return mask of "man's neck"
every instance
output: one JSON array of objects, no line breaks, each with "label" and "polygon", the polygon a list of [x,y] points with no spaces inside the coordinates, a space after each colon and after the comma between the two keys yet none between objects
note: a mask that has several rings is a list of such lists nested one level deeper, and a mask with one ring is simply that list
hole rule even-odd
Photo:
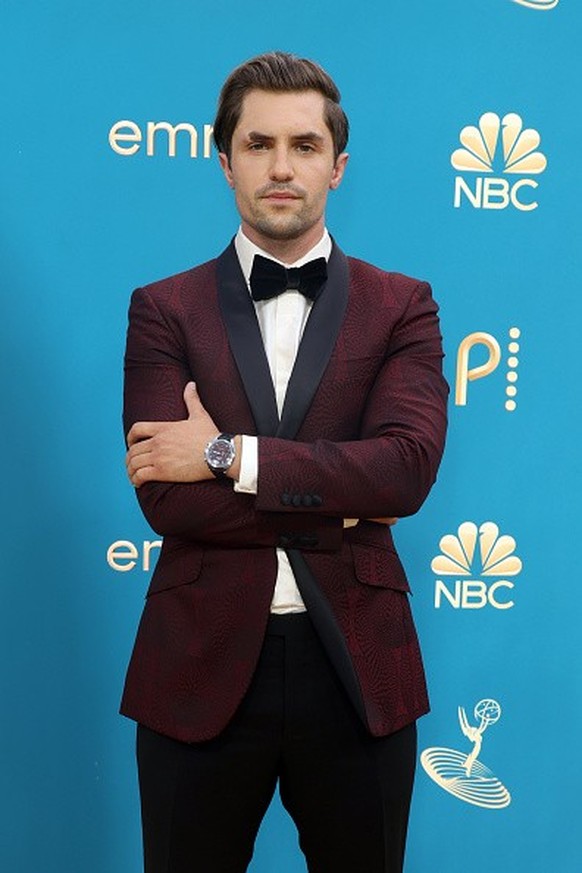
[{"label": "man's neck", "polygon": [[324,226],[315,226],[299,239],[273,239],[262,235],[243,222],[242,231],[248,239],[265,252],[284,264],[292,264],[299,260],[313,248],[322,238],[324,231]]}]

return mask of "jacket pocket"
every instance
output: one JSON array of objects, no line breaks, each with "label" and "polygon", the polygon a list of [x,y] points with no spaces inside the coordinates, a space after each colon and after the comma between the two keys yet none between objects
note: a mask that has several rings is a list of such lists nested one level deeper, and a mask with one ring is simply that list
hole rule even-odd
[{"label": "jacket pocket", "polygon": [[356,576],[359,581],[365,584],[378,587],[389,588],[409,592],[410,589],[404,569],[395,550],[388,548],[384,548],[356,543],[350,543]]},{"label": "jacket pocket", "polygon": [[160,592],[195,582],[200,574],[203,561],[203,550],[199,548],[189,548],[178,553],[174,552],[165,555],[162,551],[146,594],[146,598]]}]

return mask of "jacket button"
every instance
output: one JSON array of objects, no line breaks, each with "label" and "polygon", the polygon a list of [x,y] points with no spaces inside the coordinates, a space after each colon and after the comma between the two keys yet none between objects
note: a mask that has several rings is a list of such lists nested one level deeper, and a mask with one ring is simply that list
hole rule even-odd
[{"label": "jacket button", "polygon": [[290,504],[291,500],[291,496],[286,492],[284,492],[281,496],[281,503],[286,506]]},{"label": "jacket button", "polygon": [[311,497],[312,505],[316,507],[320,507],[323,503],[323,499],[320,495],[316,494],[312,494]]},{"label": "jacket button", "polygon": [[292,504],[295,508],[301,506],[302,502],[302,498],[300,494],[294,494],[291,499]]}]

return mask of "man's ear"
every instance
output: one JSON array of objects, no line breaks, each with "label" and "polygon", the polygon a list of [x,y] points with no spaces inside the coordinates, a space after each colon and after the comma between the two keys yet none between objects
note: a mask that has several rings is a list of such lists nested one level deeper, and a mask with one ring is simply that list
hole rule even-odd
[{"label": "man's ear", "polygon": [[230,187],[234,189],[234,180],[232,172],[228,155],[221,152],[218,154],[220,165],[225,176],[227,182]]},{"label": "man's ear", "polygon": [[343,152],[337,158],[333,169],[331,179],[329,185],[329,189],[334,190],[338,188],[342,180],[349,156],[347,152]]}]

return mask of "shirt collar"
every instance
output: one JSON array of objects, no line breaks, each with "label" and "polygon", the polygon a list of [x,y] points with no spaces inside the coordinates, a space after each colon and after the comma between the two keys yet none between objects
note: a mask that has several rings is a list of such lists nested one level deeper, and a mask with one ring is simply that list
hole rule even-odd
[{"label": "shirt collar", "polygon": [[299,267],[311,260],[320,257],[324,257],[327,261],[330,257],[332,246],[332,241],[327,229],[324,229],[322,237],[318,243],[301,258],[292,264],[286,264],[263,250],[257,246],[243,233],[242,228],[239,228],[234,241],[236,251],[245,280],[248,287],[253,263],[254,256],[257,254],[270,259],[279,263],[286,267]]}]

